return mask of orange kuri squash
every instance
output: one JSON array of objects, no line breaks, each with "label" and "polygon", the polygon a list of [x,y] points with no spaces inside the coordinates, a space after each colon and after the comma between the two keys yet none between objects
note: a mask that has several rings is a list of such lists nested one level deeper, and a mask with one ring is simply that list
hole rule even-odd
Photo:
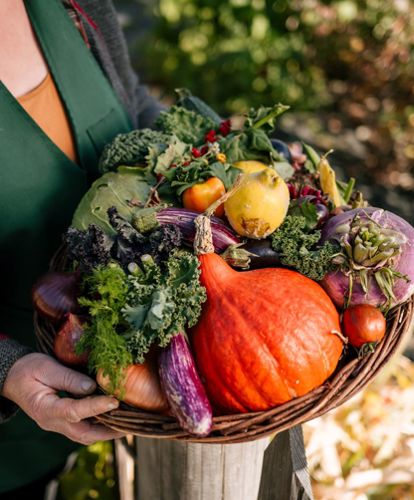
[{"label": "orange kuri squash", "polygon": [[[317,283],[294,271],[278,268],[271,268],[242,272],[235,271],[219,256],[212,252],[213,248],[208,242],[208,230],[199,228],[195,246],[201,265],[201,282],[206,288],[208,298],[199,321],[192,331],[192,341],[197,365],[210,399],[220,412],[242,412],[266,410],[304,394],[321,385],[334,371],[342,352],[343,343],[336,333],[341,331],[338,312],[326,293]],[[197,224],[206,224],[205,216],[200,216]]]}]

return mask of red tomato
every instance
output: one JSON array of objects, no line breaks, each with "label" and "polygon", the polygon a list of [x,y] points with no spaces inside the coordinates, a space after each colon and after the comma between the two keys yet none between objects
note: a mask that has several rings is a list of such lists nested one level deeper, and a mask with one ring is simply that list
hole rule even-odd
[{"label": "red tomato", "polygon": [[364,304],[351,306],[344,311],[342,320],[343,330],[344,334],[348,337],[350,344],[358,348],[367,343],[379,342],[384,336],[386,329],[386,321],[384,316],[380,310],[372,305]]},{"label": "red tomato", "polygon": [[[193,186],[185,190],[182,196],[183,207],[202,213],[226,192],[223,182],[218,177],[211,177],[205,182],[196,184]],[[224,214],[224,207],[222,203],[215,211],[215,215],[219,217]]]}]

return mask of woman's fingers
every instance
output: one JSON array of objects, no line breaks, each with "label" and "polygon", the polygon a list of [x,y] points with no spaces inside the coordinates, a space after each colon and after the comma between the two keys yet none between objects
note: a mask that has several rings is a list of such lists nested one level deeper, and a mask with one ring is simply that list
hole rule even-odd
[{"label": "woman's fingers", "polygon": [[87,376],[72,369],[65,367],[50,357],[46,357],[43,364],[36,373],[38,381],[56,390],[62,390],[78,396],[92,393],[96,388],[96,384],[94,380]]},{"label": "woman's fingers", "polygon": [[62,418],[71,423],[76,423],[88,418],[107,412],[116,408],[119,406],[119,402],[114,398],[107,396],[91,396],[79,400],[75,400],[70,398],[64,398],[59,400],[54,406],[54,416],[57,417]]},{"label": "woman's fingers", "polygon": [[89,422],[83,421],[76,423],[68,424],[62,429],[61,433],[64,434],[73,441],[78,442],[84,445],[89,445],[99,441],[105,441],[115,439],[123,436],[123,434],[99,424],[93,424]]},{"label": "woman's fingers", "polygon": [[86,420],[89,418],[104,413],[117,407],[119,403],[115,398],[108,396],[90,396],[79,399],[61,398],[57,395],[57,391],[63,390],[81,396],[85,396],[96,388],[96,383],[88,377],[64,366],[44,354],[33,353],[20,358],[11,368],[4,384],[2,395],[15,402],[32,418],[37,422],[40,427],[46,430],[60,433],[77,442],[84,444],[91,444],[100,440],[110,440],[121,436],[121,434],[102,425],[94,424]]}]

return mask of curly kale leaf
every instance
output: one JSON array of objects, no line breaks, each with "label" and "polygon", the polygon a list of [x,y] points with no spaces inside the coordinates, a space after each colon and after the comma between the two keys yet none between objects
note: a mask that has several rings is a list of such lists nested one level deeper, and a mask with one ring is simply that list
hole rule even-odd
[{"label": "curly kale leaf", "polygon": [[124,267],[130,263],[139,260],[140,256],[148,252],[148,247],[147,238],[138,231],[125,219],[120,215],[115,207],[108,208],[108,218],[111,225],[116,232],[115,242],[112,249],[112,257]]},{"label": "curly kale leaf", "polygon": [[188,144],[198,145],[204,143],[204,136],[208,131],[216,128],[216,124],[211,118],[202,115],[194,111],[189,110],[180,106],[175,105],[171,107],[166,111],[161,112],[155,124],[157,128],[168,134],[174,134],[182,141]]},{"label": "curly kale leaf", "polygon": [[67,231],[64,238],[67,248],[67,253],[69,260],[77,262],[80,270],[83,272],[88,273],[94,268],[101,265],[107,265],[111,259],[111,251],[113,244],[113,239],[109,236],[98,226],[91,224],[87,230],[81,230],[71,227]]},{"label": "curly kale leaf", "polygon": [[206,299],[206,293],[199,281],[200,272],[198,259],[193,255],[184,251],[176,250],[171,255],[167,262],[161,267],[147,259],[145,272],[129,276],[130,288],[127,305],[123,310],[125,320],[129,323],[131,329],[128,333],[128,350],[133,353],[135,361],[141,362],[153,343],[163,347],[167,346],[173,336],[183,331],[188,326],[195,326],[201,312],[201,305]]},{"label": "curly kale leaf", "polygon": [[102,173],[114,170],[121,165],[133,166],[134,165],[146,166],[146,158],[150,151],[156,151],[158,155],[165,150],[170,141],[170,136],[160,131],[149,129],[141,129],[117,135],[112,142],[106,145],[99,160],[99,168]]},{"label": "curly kale leaf", "polygon": [[150,254],[156,256],[160,261],[166,260],[171,253],[182,245],[182,234],[179,228],[172,224],[167,224],[154,229],[149,235],[148,237],[150,248]]},{"label": "curly kale leaf", "polygon": [[310,231],[308,225],[307,219],[302,216],[298,216],[288,215],[282,225],[271,236],[273,249],[280,254],[280,259],[282,264],[295,269],[302,274],[316,281],[320,281],[332,268],[332,260],[337,251],[336,247],[330,243],[326,243],[322,246],[316,246],[320,239],[321,234],[319,230]]},{"label": "curly kale leaf", "polygon": [[112,263],[107,266],[95,268],[83,281],[83,295],[78,301],[88,312],[89,318],[77,347],[78,353],[89,350],[89,368],[94,371],[101,369],[110,378],[110,391],[122,390],[122,372],[132,362],[143,362],[152,345],[157,345],[163,347],[167,346],[173,336],[196,324],[201,312],[202,303],[206,301],[206,293],[199,281],[200,273],[198,259],[190,253],[180,250],[174,250],[166,263],[157,264],[149,255],[143,256],[134,274],[127,274],[119,265]]},{"label": "curly kale leaf", "polygon": [[140,263],[143,255],[149,254],[154,258],[156,262],[162,261],[167,259],[173,250],[180,247],[182,243],[182,234],[180,230],[177,226],[170,224],[154,228],[144,235],[119,214],[115,207],[111,207],[108,211],[108,216],[110,223],[116,232],[115,240],[111,250],[112,257],[125,268],[131,263]]}]

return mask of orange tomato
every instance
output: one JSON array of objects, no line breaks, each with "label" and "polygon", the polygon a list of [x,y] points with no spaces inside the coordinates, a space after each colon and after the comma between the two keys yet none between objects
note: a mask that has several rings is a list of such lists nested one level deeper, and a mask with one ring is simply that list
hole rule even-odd
[{"label": "orange tomato", "polygon": [[[218,177],[211,177],[204,182],[196,184],[193,186],[185,190],[182,196],[182,201],[185,208],[193,210],[202,213],[226,192],[223,182]],[[215,215],[219,217],[224,214],[224,207],[222,203],[215,211]]]},{"label": "orange tomato", "polygon": [[357,305],[351,306],[344,311],[342,320],[343,332],[348,338],[351,345],[358,348],[368,343],[379,342],[384,336],[386,329],[386,321],[381,311],[372,305],[364,304]]}]

